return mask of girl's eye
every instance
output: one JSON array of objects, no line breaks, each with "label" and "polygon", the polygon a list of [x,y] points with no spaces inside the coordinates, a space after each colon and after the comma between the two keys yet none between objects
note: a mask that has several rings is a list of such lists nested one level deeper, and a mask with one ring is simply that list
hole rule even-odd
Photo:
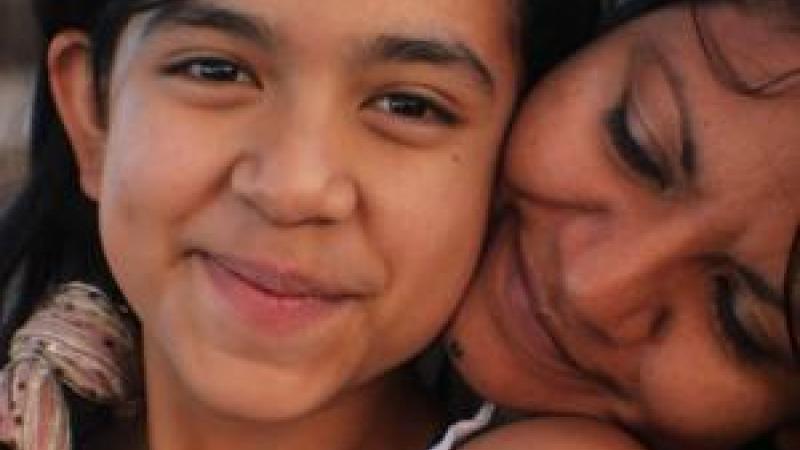
[{"label": "girl's eye", "polygon": [[255,80],[250,71],[244,68],[239,64],[223,58],[215,57],[194,57],[169,65],[164,71],[170,75],[181,75],[197,81],[215,83],[248,83],[255,84]]},{"label": "girl's eye", "polygon": [[449,125],[455,124],[458,120],[456,116],[448,110],[440,105],[436,102],[421,95],[405,93],[391,93],[376,98],[372,100],[373,106],[391,115],[399,116],[404,119],[423,122],[438,123]]},{"label": "girl's eye", "polygon": [[672,181],[669,173],[634,136],[629,125],[628,108],[624,100],[610,111],[606,119],[606,126],[615,149],[624,163],[636,172],[656,184],[660,190],[665,190],[671,185]]}]

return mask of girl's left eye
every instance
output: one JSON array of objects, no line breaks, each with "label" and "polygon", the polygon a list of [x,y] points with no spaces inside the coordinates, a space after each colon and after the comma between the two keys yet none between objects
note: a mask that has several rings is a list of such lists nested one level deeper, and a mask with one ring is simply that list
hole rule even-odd
[{"label": "girl's left eye", "polygon": [[453,113],[435,101],[419,94],[403,93],[391,93],[377,97],[372,100],[372,104],[376,108],[392,115],[399,116],[406,120],[417,121],[450,125],[457,123],[458,119]]},{"label": "girl's left eye", "polygon": [[172,64],[166,67],[165,72],[170,75],[181,75],[197,81],[216,83],[247,83],[256,84],[255,78],[249,70],[237,63],[224,58],[216,57],[193,57]]}]

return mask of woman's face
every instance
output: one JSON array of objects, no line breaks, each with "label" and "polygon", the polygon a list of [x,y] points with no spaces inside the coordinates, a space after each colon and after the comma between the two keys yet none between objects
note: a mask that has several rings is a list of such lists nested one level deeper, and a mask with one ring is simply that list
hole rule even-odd
[{"label": "woman's face", "polygon": [[[623,424],[654,444],[683,448],[728,448],[766,430],[798,408],[800,386],[787,329],[782,287],[799,274],[786,272],[791,248],[797,233],[800,202],[800,104],[795,79],[774,85],[761,96],[736,93],[728,83],[733,75],[756,85],[800,66],[799,39],[773,17],[749,16],[727,5],[697,9],[697,21],[710,51],[706,54],[688,6],[659,10],[614,32],[553,73],[527,100],[512,136],[505,164],[505,192],[509,206],[501,215],[482,268],[451,331],[456,363],[471,384],[486,397],[525,412],[592,415]],[[723,56],[730,70],[723,75]]]},{"label": "woman's face", "polygon": [[[316,410],[341,392],[352,391],[410,357],[433,338],[455,306],[477,259],[496,153],[514,100],[517,70],[510,27],[512,12],[505,0],[286,1],[282,0],[206,0],[136,17],[124,32],[111,75],[108,126],[86,133],[98,147],[77,145],[85,189],[99,201],[102,240],[114,274],[142,323],[149,387],[159,395],[257,420],[294,417]],[[83,126],[67,120],[74,135]]]}]

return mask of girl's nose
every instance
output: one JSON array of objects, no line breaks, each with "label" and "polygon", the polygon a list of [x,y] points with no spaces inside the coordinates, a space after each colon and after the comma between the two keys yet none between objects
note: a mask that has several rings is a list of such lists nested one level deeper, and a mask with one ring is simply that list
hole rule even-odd
[{"label": "girl's nose", "polygon": [[274,134],[254,148],[244,152],[233,172],[231,181],[232,189],[245,203],[253,208],[274,225],[285,226],[332,223],[346,219],[356,210],[358,202],[358,187],[346,155],[343,139],[336,138],[339,131],[332,129],[332,125],[312,127],[307,126],[299,127],[286,126],[281,130],[274,130]]}]

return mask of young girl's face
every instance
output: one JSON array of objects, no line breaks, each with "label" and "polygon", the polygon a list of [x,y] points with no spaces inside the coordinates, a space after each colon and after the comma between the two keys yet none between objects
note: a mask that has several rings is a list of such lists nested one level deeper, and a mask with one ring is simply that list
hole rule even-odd
[{"label": "young girl's face", "polygon": [[[89,113],[64,114],[81,166],[84,189],[99,202],[104,249],[120,287],[141,320],[149,386],[163,395],[177,395],[216,409],[255,419],[289,418],[314,410],[343,390],[354,389],[412,356],[432,339],[452,310],[469,276],[479,248],[495,158],[513,102],[518,66],[514,56],[513,11],[506,0],[335,0],[205,0],[136,16],[123,33],[110,79],[107,126],[96,126]],[[71,87],[85,85],[79,57],[63,50],[55,59]]]}]

